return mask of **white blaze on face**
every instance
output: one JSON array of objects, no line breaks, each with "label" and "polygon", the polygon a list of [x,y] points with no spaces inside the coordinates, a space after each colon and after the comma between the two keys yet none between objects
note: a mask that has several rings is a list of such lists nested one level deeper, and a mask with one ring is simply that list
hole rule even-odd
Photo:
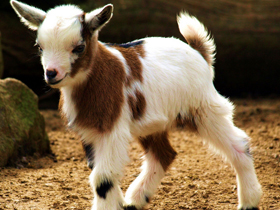
[{"label": "white blaze on face", "polygon": [[42,50],[41,60],[45,73],[45,79],[48,83],[48,79],[46,75],[47,70],[55,70],[57,73],[55,80],[56,81],[64,80],[70,74],[71,70],[71,65],[79,57],[71,51],[84,40],[81,35],[82,26],[79,19],[82,15],[83,11],[76,7],[70,6],[63,7],[59,7],[49,11],[47,14],[45,19],[41,25],[38,30],[37,42],[40,46]]}]

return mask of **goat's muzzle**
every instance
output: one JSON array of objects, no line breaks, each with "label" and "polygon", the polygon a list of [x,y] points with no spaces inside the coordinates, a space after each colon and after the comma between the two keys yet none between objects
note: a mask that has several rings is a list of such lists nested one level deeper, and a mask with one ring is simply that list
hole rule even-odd
[{"label": "goat's muzzle", "polygon": [[57,78],[58,72],[54,69],[50,70],[47,70],[46,73],[46,82],[50,85],[55,85],[61,82],[68,74],[64,74],[66,75],[61,79],[59,79]]}]

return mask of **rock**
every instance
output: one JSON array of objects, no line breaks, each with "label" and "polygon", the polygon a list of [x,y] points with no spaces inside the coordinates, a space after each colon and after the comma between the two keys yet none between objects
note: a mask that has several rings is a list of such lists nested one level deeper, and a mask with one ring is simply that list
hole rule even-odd
[{"label": "rock", "polygon": [[0,80],[0,167],[8,165],[14,165],[17,160],[23,156],[38,154],[44,154],[50,152],[50,146],[47,134],[45,130],[45,122],[43,117],[38,110],[38,97],[23,83],[15,79],[8,78],[4,80]]},{"label": "rock", "polygon": [[0,33],[0,78],[2,78],[4,70],[4,64],[2,52],[1,36],[1,31]]}]

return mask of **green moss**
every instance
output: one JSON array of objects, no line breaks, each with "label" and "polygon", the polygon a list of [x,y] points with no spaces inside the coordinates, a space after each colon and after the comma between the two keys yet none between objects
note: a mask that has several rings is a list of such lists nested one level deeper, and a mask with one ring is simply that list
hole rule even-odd
[{"label": "green moss", "polygon": [[38,98],[29,88],[22,83],[14,79],[6,79],[4,80],[0,80],[0,122],[0,135],[5,135],[0,142],[1,144],[0,150],[4,151],[6,155],[2,158],[0,157],[0,166],[4,164],[1,162],[6,161],[6,156],[9,156],[9,162],[12,162],[22,155],[31,155],[36,152],[36,153],[43,154],[50,151],[49,141],[45,129],[44,117],[39,113],[38,106]]}]

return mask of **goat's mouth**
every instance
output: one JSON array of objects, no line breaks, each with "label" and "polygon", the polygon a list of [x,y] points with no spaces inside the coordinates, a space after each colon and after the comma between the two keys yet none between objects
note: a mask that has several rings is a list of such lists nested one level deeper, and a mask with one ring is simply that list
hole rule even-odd
[{"label": "goat's mouth", "polygon": [[63,78],[59,80],[55,80],[53,79],[48,81],[47,83],[52,86],[59,84],[59,83],[65,79],[68,75],[68,74],[67,72]]}]

